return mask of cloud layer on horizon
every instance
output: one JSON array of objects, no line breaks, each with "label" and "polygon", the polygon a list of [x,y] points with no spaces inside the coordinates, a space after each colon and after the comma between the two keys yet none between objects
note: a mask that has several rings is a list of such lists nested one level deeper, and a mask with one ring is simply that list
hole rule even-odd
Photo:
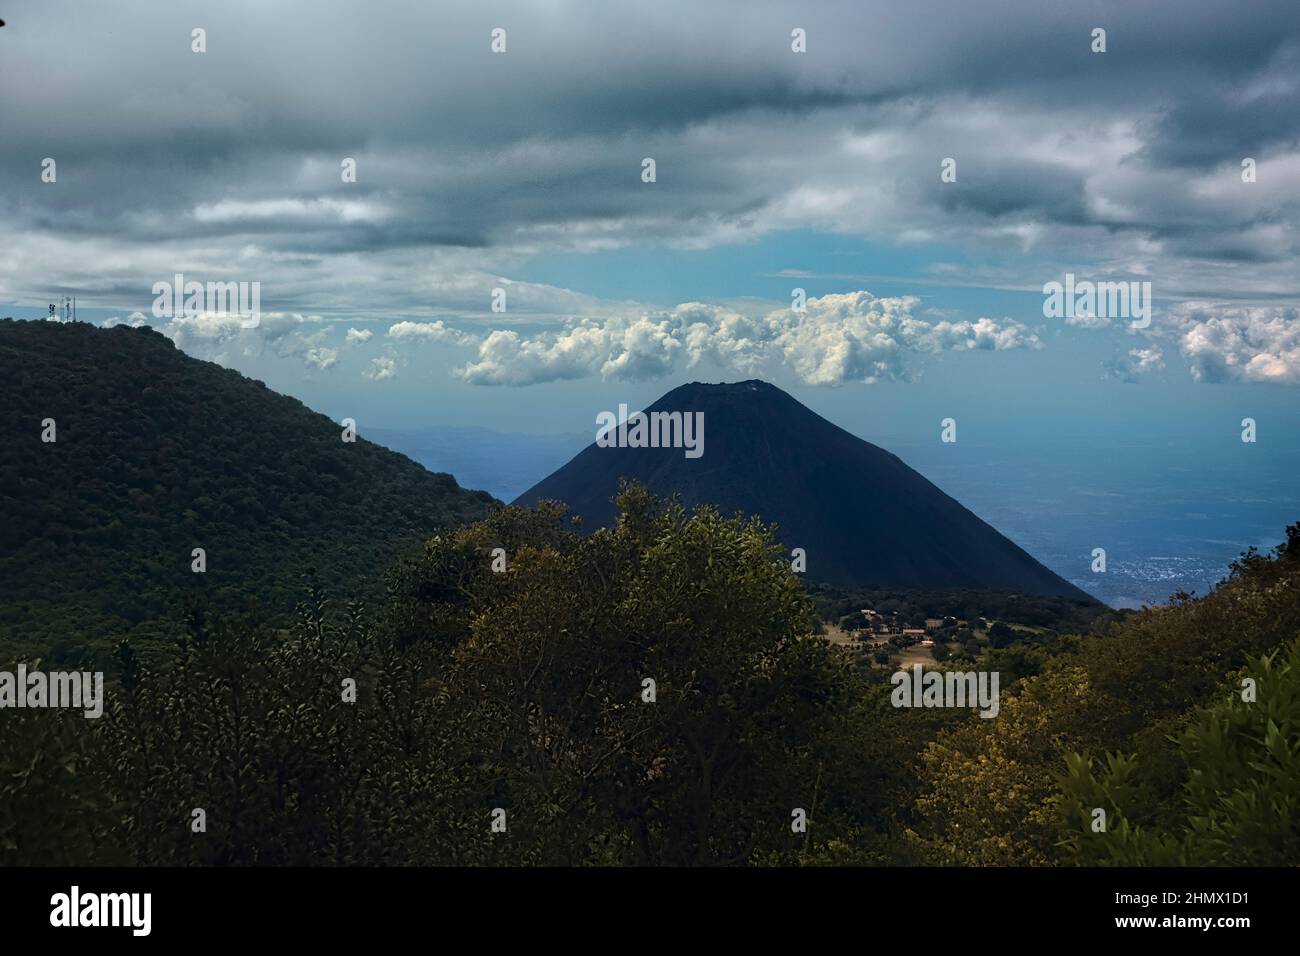
[{"label": "cloud layer on horizon", "polygon": [[684,303],[668,311],[627,318],[576,321],[561,331],[526,336],[510,330],[494,330],[479,344],[477,358],[455,372],[469,384],[518,386],[598,375],[604,379],[637,381],[662,377],[704,363],[736,374],[754,377],[784,366],[806,386],[905,380],[911,375],[905,359],[909,353],[973,350],[1000,350],[1041,346],[1038,336],[1022,324],[1007,319],[928,323],[911,314],[919,301],[914,297],[878,298],[863,291],[808,299],[803,314],[788,307],[751,315],[701,303]]},{"label": "cloud layer on horizon", "polygon": [[[851,383],[906,382],[917,377],[916,358],[939,352],[1000,351],[1045,349],[1044,326],[1034,328],[1009,318],[927,321],[913,314],[921,302],[917,296],[875,297],[867,290],[809,298],[802,314],[789,307],[739,309],[691,301],[666,310],[572,320],[559,329],[495,329],[474,334],[441,321],[388,323],[386,334],[329,323],[316,314],[264,313],[253,328],[241,316],[205,313],[152,321],[142,313],[108,319],[104,326],[151,324],[189,353],[228,365],[235,355],[274,354],[322,372],[337,366],[344,348],[354,352],[376,347],[384,354],[364,356],[363,378],[374,381],[392,380],[421,347],[444,344],[475,353],[463,363],[445,355],[443,373],[471,385],[516,387],[591,378],[636,382],[672,376],[702,366],[745,377],[787,373],[805,386],[837,386]],[[1167,368],[1166,350],[1180,354],[1193,381],[1300,385],[1300,310],[1288,306],[1238,307],[1192,301],[1168,309],[1150,329],[1128,333],[1142,342],[1104,364],[1102,377],[1131,383]],[[337,329],[342,344],[330,344]]]}]

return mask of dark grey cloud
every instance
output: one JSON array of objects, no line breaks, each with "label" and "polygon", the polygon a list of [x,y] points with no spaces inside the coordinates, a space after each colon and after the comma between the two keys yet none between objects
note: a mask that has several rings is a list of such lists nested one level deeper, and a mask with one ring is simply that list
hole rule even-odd
[{"label": "dark grey cloud", "polygon": [[939,205],[950,212],[965,212],[994,219],[1011,216],[1025,217],[1067,225],[1100,224],[1100,219],[1090,214],[1085,193],[1086,179],[1083,171],[1069,171],[1044,163],[1028,163],[1015,158],[995,160],[987,156],[981,164],[960,164],[962,188],[938,191]]},{"label": "dark grey cloud", "polygon": [[[894,3],[641,3],[342,2],[103,4],[86,1],[20,5],[0,39],[0,242],[13,249],[0,273],[0,293],[14,298],[61,286],[127,306],[153,279],[179,270],[238,277],[255,270],[283,311],[361,311],[377,300],[400,306],[392,282],[431,296],[423,304],[453,311],[481,297],[483,285],[537,252],[652,242],[710,245],[792,228],[833,230],[879,241],[961,243],[1009,260],[1028,249],[1069,266],[1080,257],[1160,276],[1169,295],[1191,278],[1222,283],[1224,293],[1279,295],[1294,287],[1300,195],[1300,3],[1278,0],[1241,5],[1162,0],[1059,5],[1023,0],[988,5],[922,0]],[[1260,160],[1261,180],[1243,191],[1235,168],[1244,154]],[[638,181],[642,156],[655,157],[660,181],[649,187]],[[938,161],[957,158],[959,183],[939,184]],[[509,53],[489,52],[492,28],[507,29]],[[807,29],[808,54],[789,52],[793,27]],[[45,156],[58,160],[58,185],[39,181]],[[358,183],[340,183],[342,158],[358,160]],[[1093,27],[1107,29],[1108,53],[1089,52]],[[189,51],[193,27],[207,29],[208,53]]]}]

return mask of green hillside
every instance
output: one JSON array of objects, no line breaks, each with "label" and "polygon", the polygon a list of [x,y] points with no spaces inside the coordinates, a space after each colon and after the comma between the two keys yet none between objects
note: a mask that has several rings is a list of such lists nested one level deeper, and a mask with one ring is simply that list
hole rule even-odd
[{"label": "green hillside", "polygon": [[[301,593],[303,576],[314,573],[322,585],[364,595],[359,579],[388,565],[405,548],[438,528],[481,518],[493,500],[362,438],[346,444],[338,423],[229,369],[189,357],[152,329],[0,320],[0,455],[0,656],[38,652],[55,661],[101,651],[122,637],[149,638],[170,635],[192,607],[237,608],[256,602],[269,620],[283,619]],[[206,550],[206,573],[191,571],[194,548]],[[55,442],[41,441],[45,419],[55,420]]]}]

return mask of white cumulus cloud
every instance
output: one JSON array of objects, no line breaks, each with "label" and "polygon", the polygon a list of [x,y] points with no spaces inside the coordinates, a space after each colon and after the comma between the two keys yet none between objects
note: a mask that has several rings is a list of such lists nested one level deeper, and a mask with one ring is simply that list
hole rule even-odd
[{"label": "white cumulus cloud", "polygon": [[452,342],[456,344],[472,344],[473,338],[448,326],[441,320],[422,322],[404,321],[393,324],[387,332],[388,337],[399,339],[420,339],[439,342]]},{"label": "white cumulus cloud", "polygon": [[306,350],[303,354],[303,358],[306,364],[322,370],[328,369],[338,361],[338,350],[324,347],[313,347]]},{"label": "white cumulus cloud", "polygon": [[685,303],[665,312],[575,320],[562,330],[525,336],[514,330],[495,330],[479,343],[478,358],[457,370],[457,376],[472,384],[517,386],[598,375],[605,379],[638,380],[655,378],[708,361],[734,372],[750,375],[781,366],[790,369],[807,385],[825,385],[907,379],[906,354],[947,350],[998,350],[1042,347],[1038,337],[1023,324],[1007,319],[929,323],[911,314],[920,301],[914,297],[877,298],[864,290],[809,299],[802,314],[785,307],[754,315],[696,302]]},{"label": "white cumulus cloud", "polygon": [[1180,330],[1179,349],[1189,359],[1192,376],[1198,381],[1209,382],[1240,381],[1300,385],[1300,310],[1292,306],[1218,306],[1201,302],[1186,302],[1172,310],[1171,316]]},{"label": "white cumulus cloud", "polygon": [[395,378],[397,373],[395,359],[391,357],[377,357],[370,360],[370,367],[363,374],[363,378],[378,381]]}]

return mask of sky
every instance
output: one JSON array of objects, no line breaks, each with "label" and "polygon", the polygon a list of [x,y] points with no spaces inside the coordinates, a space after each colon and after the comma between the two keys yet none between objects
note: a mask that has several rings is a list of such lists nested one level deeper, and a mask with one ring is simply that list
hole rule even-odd
[{"label": "sky", "polygon": [[[1239,453],[1243,417],[1278,454],[1300,443],[1300,5],[1291,0],[1044,3],[1040,0],[783,3],[613,2],[130,2],[4,0],[0,33],[0,316],[42,317],[49,303],[75,294],[83,321],[155,325],[190,354],[235,368],[332,416],[393,429],[452,423],[539,434],[593,430],[596,411],[645,405],[682,382],[768,379],[844,427],[888,446],[933,446],[943,417],[959,421],[961,440],[1003,450],[1082,446],[1122,464],[1121,448],[1189,447],[1206,456]],[[259,283],[262,310],[255,329],[234,315],[155,315],[153,287],[179,273],[188,280]],[[1044,286],[1067,280],[1149,284],[1149,322],[1121,315],[1048,315]]]}]

